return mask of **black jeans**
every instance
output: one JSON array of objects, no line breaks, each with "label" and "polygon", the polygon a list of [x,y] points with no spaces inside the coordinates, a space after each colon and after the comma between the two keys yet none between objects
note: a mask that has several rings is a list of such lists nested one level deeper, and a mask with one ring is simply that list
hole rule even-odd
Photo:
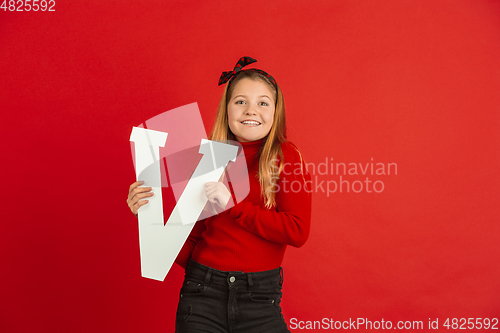
[{"label": "black jeans", "polygon": [[281,311],[280,305],[282,294],[282,267],[268,271],[250,273],[221,271],[200,264],[190,260],[186,270],[184,283],[181,289],[176,317],[176,333],[208,332],[213,333],[223,332],[228,333],[261,333],[270,332],[274,333],[289,332]]}]

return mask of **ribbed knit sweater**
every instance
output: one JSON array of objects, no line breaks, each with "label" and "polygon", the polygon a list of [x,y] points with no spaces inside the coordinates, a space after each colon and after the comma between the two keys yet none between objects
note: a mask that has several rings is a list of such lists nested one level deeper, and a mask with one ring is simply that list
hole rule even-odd
[{"label": "ribbed knit sweater", "polygon": [[257,175],[259,151],[264,139],[258,141],[241,143],[243,149],[239,151],[238,158],[242,158],[243,153],[247,164],[250,187],[250,192],[246,198],[238,202],[231,187],[229,189],[232,195],[229,205],[233,207],[218,214],[196,222],[191,233],[175,261],[181,266],[185,268],[190,258],[199,263],[222,271],[233,271],[254,272],[275,269],[281,265],[287,245],[298,247],[302,246],[308,238],[311,218],[311,187],[310,176],[294,145],[287,141],[281,145],[285,167],[276,183],[276,206],[270,209],[265,207]]}]

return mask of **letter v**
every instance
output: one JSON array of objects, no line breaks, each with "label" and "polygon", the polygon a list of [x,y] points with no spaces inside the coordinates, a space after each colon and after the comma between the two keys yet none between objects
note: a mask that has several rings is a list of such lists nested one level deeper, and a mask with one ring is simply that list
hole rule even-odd
[{"label": "letter v", "polygon": [[135,144],[135,165],[137,178],[141,177],[145,181],[144,186],[151,186],[155,195],[148,199],[149,203],[139,209],[139,234],[142,277],[163,281],[175,260],[203,209],[207,201],[204,190],[204,183],[218,181],[229,161],[235,161],[238,147],[208,140],[202,139],[199,151],[203,156],[172,212],[166,224],[164,224],[161,189],[161,180],[159,160],[159,148],[164,146],[169,133],[134,127],[130,138]]},{"label": "letter v", "polygon": [[367,163],[365,168],[364,171],[361,165],[361,163],[359,163],[359,165],[363,175],[365,175],[369,165],[369,163]]}]

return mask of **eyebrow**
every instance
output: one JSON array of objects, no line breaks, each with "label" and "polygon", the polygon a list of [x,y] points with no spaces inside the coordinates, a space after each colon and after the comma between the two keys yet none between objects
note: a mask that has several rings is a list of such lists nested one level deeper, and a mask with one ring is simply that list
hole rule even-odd
[{"label": "eyebrow", "polygon": [[[238,95],[237,95],[232,98],[242,97],[247,98],[247,96],[245,95],[240,95],[242,94]],[[272,100],[269,96],[265,95],[261,95],[257,97],[265,97],[269,99],[270,100]]]}]

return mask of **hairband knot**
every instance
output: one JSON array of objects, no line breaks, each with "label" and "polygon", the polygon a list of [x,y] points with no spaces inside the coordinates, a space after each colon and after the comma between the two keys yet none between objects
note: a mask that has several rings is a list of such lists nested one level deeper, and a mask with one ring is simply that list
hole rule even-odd
[{"label": "hairband knot", "polygon": [[[257,61],[256,59],[246,56],[244,56],[239,59],[234,68],[232,71],[225,71],[221,74],[218,85],[220,86],[221,85],[227,82],[237,75],[239,72],[244,71],[242,68]],[[247,69],[250,70],[255,71],[265,76],[271,81],[275,88],[276,88],[276,82],[274,78],[263,70],[251,68],[252,69]]]}]

